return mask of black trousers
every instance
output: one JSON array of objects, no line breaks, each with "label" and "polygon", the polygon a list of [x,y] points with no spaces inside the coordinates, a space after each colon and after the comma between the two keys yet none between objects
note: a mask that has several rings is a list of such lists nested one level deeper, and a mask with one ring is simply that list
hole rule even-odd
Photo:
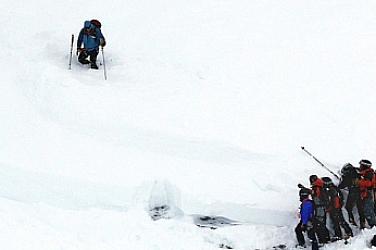
[{"label": "black trousers", "polygon": [[322,203],[321,205],[317,205],[315,209],[316,218],[314,219],[314,223],[315,229],[318,239],[320,243],[326,243],[330,241],[329,231],[326,226],[326,214],[325,207]]},{"label": "black trousers", "polygon": [[360,222],[363,223],[365,222],[365,214],[364,214],[362,201],[360,197],[360,189],[358,188],[350,188],[345,206],[349,216],[349,220],[351,220],[356,221],[354,220],[353,209],[356,204],[356,206],[358,211],[359,217]]},{"label": "black trousers", "polygon": [[335,232],[335,237],[343,238],[342,237],[342,232],[340,227],[342,227],[348,236],[353,235],[352,230],[348,224],[345,220],[343,216],[342,211],[339,209],[334,209],[329,212],[329,213],[331,220],[333,224],[334,234]]},{"label": "black trousers", "polygon": [[[92,64],[96,64],[97,57],[99,53],[99,49],[94,49],[96,50],[86,51],[87,50],[80,52],[80,53],[78,57],[78,61],[83,64],[87,64],[91,63]],[[88,56],[90,61],[87,60]]]},{"label": "black trousers", "polygon": [[[311,241],[312,245],[312,250],[318,250],[318,245],[315,233],[315,229],[312,223],[308,222],[310,223],[307,223],[307,233],[308,237]],[[302,228],[301,229],[302,224],[301,220],[297,226],[296,225],[295,231],[297,239],[299,243],[299,245],[304,245],[305,243],[305,241]]]}]

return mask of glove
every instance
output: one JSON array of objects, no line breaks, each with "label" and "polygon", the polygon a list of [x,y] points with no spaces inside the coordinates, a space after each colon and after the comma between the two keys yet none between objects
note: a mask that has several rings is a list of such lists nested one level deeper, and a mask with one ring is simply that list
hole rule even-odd
[{"label": "glove", "polygon": [[301,225],[301,229],[304,233],[307,229],[305,224],[304,224]]},{"label": "glove", "polygon": [[102,38],[100,38],[100,46],[103,47],[107,44],[106,43],[104,39]]},{"label": "glove", "polygon": [[301,184],[299,182],[298,187],[299,188],[306,188]]},{"label": "glove", "polygon": [[77,48],[76,56],[77,55],[78,56],[81,52],[87,50],[84,48]]}]

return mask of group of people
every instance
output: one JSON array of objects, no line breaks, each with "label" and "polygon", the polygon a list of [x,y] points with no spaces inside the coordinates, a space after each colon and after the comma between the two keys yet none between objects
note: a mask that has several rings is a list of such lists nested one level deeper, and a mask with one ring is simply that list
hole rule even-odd
[{"label": "group of people", "polygon": [[[312,244],[312,250],[316,250],[328,242],[342,239],[346,240],[354,235],[349,223],[362,229],[366,228],[367,224],[370,229],[375,225],[375,220],[376,208],[375,203],[376,175],[369,160],[361,160],[358,168],[348,163],[343,166],[341,170],[341,177],[337,186],[330,177],[325,177],[320,178],[316,175],[309,176],[310,187],[305,187],[301,184],[298,184],[301,204],[299,213],[300,221],[295,230],[298,242],[297,247],[305,248],[305,241],[303,232],[307,232],[307,235]],[[348,217],[347,221],[342,212],[343,205],[345,207]],[[354,217],[354,209],[356,206],[358,216]],[[327,213],[331,223],[327,223]],[[332,225],[332,230],[327,226]]]}]

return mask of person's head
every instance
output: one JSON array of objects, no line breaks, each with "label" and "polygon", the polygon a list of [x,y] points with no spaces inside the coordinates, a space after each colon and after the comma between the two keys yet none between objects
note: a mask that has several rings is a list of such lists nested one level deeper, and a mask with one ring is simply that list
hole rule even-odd
[{"label": "person's head", "polygon": [[309,198],[310,192],[308,189],[304,188],[300,189],[299,193],[300,201],[302,201],[308,198]]},{"label": "person's head", "polygon": [[363,159],[359,162],[360,166],[360,170],[362,171],[368,169],[372,167],[372,164],[369,160]]},{"label": "person's head", "polygon": [[309,178],[310,184],[312,185],[318,178],[318,176],[316,175],[311,175]]},{"label": "person's head", "polygon": [[88,30],[92,29],[92,25],[93,26],[90,21],[89,22],[88,20],[84,22],[84,27],[87,31]]},{"label": "person's head", "polygon": [[331,179],[332,178],[327,177],[323,177],[322,179],[323,183],[323,187],[326,188],[330,188],[328,187],[334,186],[334,184]]},{"label": "person's head", "polygon": [[352,170],[353,172],[354,166],[352,164],[348,163],[346,163],[346,165],[345,163],[341,169],[341,175],[345,175],[351,173]]},{"label": "person's head", "polygon": [[366,160],[362,159],[364,160],[360,160],[359,165],[360,165],[360,169],[361,171],[367,169],[371,168],[372,167],[372,163],[368,160]]}]

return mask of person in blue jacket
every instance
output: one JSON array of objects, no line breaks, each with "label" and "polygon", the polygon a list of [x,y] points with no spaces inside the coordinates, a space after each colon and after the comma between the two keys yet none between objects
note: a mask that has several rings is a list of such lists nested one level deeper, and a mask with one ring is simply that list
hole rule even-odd
[{"label": "person in blue jacket", "polygon": [[[79,34],[77,41],[77,49],[78,61],[83,64],[90,64],[92,69],[98,69],[96,62],[99,51],[99,45],[103,48],[106,44],[105,39],[99,27],[96,26],[89,21],[84,21],[84,28],[82,28]],[[86,59],[89,57],[90,61]]]},{"label": "person in blue jacket", "polygon": [[315,234],[315,230],[313,224],[314,210],[313,203],[311,199],[309,199],[310,192],[307,188],[302,188],[299,192],[300,199],[301,203],[300,210],[299,215],[300,213],[300,221],[298,225],[296,226],[295,231],[297,237],[298,243],[297,247],[300,248],[304,248],[306,247],[303,232],[307,232],[308,237],[311,241],[312,246],[312,250],[318,250],[318,243]]}]

